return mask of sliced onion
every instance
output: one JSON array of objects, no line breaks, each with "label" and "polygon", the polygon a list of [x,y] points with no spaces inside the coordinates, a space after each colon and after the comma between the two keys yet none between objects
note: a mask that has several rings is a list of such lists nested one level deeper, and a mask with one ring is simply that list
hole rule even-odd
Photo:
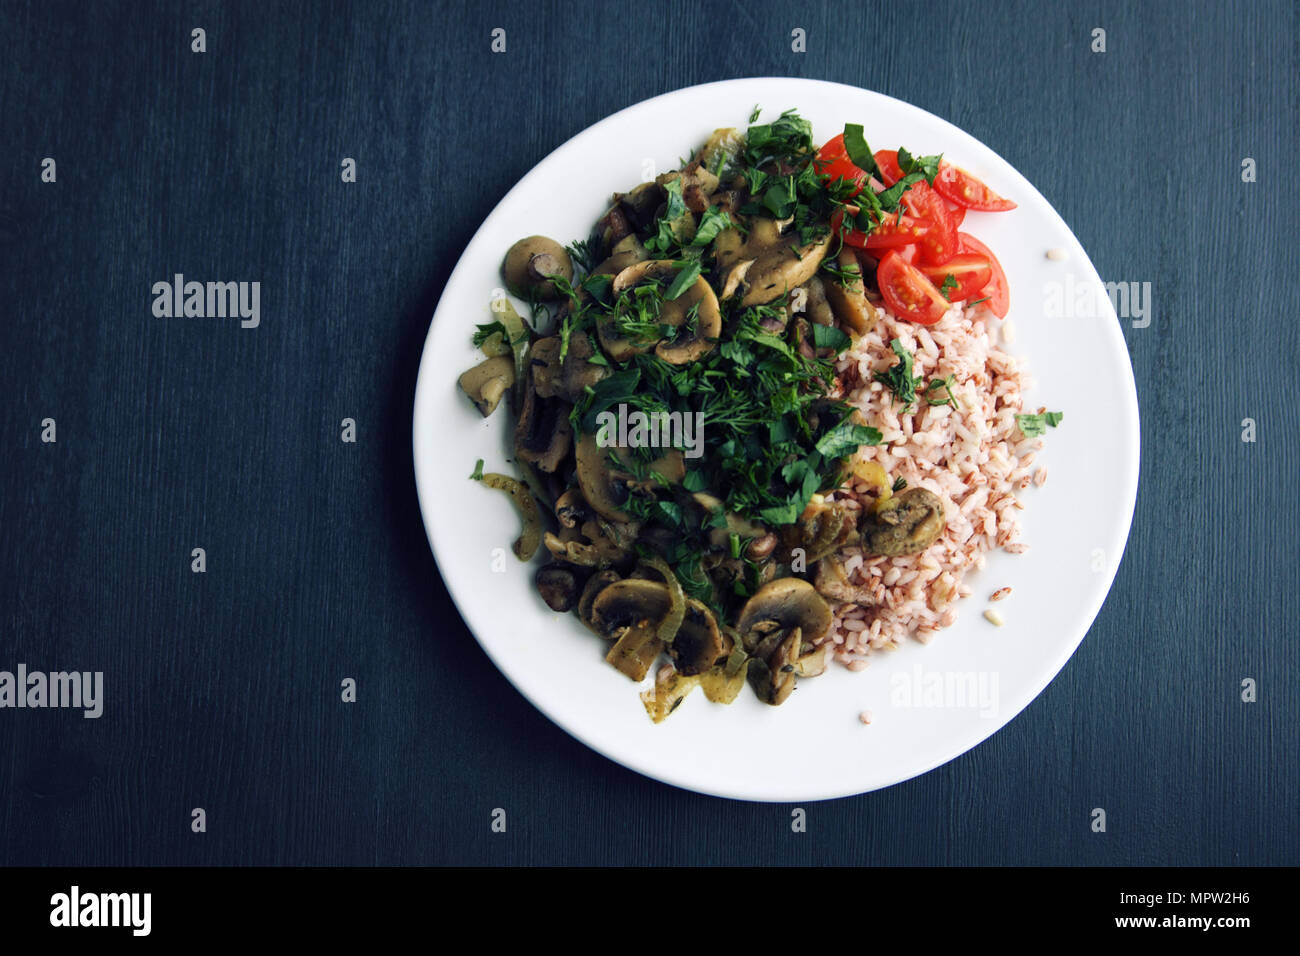
[{"label": "sliced onion", "polygon": [[482,476],[482,482],[487,486],[501,490],[510,496],[519,511],[524,523],[520,537],[513,543],[512,550],[521,561],[528,561],[534,556],[541,540],[541,523],[539,510],[536,502],[526,486],[515,478],[497,473],[487,473]]},{"label": "sliced onion", "polygon": [[670,610],[657,627],[657,636],[666,644],[671,644],[684,620],[686,608],[684,593],[679,580],[666,562],[656,555],[645,559],[644,563],[662,576],[668,588],[670,600]]}]

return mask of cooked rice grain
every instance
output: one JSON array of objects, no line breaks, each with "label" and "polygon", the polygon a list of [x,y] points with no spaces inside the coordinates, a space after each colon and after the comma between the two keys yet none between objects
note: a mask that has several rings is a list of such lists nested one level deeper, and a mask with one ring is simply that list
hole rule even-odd
[{"label": "cooked rice grain", "polygon": [[[953,602],[972,593],[962,581],[967,571],[984,567],[986,553],[996,547],[1018,554],[1028,547],[1019,541],[1016,492],[1046,480],[1045,466],[1031,473],[1029,466],[1043,441],[1023,436],[1014,416],[1023,410],[1022,392],[1029,384],[1017,358],[1001,350],[996,319],[984,309],[951,312],[939,324],[927,328],[896,320],[883,310],[873,331],[859,339],[839,360],[837,369],[845,400],[861,410],[866,422],[883,432],[882,445],[860,448],[856,458],[880,463],[890,475],[935,493],[944,504],[947,527],[937,542],[923,554],[888,559],[851,550],[841,555],[850,601],[832,601],[833,625],[826,639],[833,644],[834,657],[854,670],[864,668],[869,651],[894,646],[907,636],[925,642],[957,619]],[[914,354],[914,371],[926,381],[953,374],[959,407],[927,405],[922,397],[913,412],[903,410],[873,376],[897,361],[889,343],[895,337]],[[859,507],[861,486],[847,486],[829,499]]]}]

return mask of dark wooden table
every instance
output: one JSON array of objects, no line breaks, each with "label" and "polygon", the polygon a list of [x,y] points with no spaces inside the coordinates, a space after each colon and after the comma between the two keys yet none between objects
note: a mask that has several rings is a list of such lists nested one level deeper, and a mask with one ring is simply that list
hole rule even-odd
[{"label": "dark wooden table", "polygon": [[[0,710],[0,864],[822,863],[1297,864],[1297,479],[1296,162],[1300,8],[1287,2],[1034,4],[534,3],[528,5],[55,3],[9,0],[0,7],[3,320],[0,324],[0,669],[103,671],[105,712],[95,721],[68,710]],[[418,354],[440,291],[462,248],[500,196],[549,150],[608,113],[664,91],[714,79],[771,73],[823,78],[880,90],[948,118],[1002,153],[1060,209],[1107,280],[1151,282],[1154,315],[1145,329],[1124,324],[1144,416],[1141,488],[1128,552],[1107,602],[1081,649],[1041,697],[992,739],[935,772],[881,792],[807,807],[807,833],[791,833],[789,806],[730,803],[642,779],[584,748],[526,703],[485,658],[452,607],[430,556],[415,500],[409,442]],[[151,286],[179,272],[196,280],[260,281],[260,322],[153,316]],[[358,702],[340,701],[342,679],[356,679]],[[356,420],[356,443],[340,442],[341,419]],[[507,833],[492,833],[493,809],[507,810]],[[356,159],[356,183],[341,182],[343,158]],[[1091,831],[1094,807],[1107,810],[1107,832]],[[206,833],[191,832],[192,809],[206,810]],[[506,53],[490,51],[495,27],[506,29]],[[196,547],[206,549],[206,573],[190,571]],[[793,29],[806,30],[806,53],[791,51]],[[45,418],[56,420],[56,443],[40,440]],[[1241,701],[1243,679],[1256,681],[1258,700]],[[56,160],[56,182],[41,181],[44,158]],[[204,29],[206,53],[192,52],[192,29]],[[1106,52],[1092,52],[1094,28],[1106,30]],[[1255,160],[1256,182],[1242,182],[1243,159]],[[1244,418],[1256,422],[1256,442],[1242,442]]]}]

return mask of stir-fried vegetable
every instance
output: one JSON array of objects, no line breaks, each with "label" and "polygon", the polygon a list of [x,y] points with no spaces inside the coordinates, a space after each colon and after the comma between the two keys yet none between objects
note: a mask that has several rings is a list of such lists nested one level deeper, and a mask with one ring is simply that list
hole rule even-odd
[{"label": "stir-fried vegetable", "polygon": [[512,477],[498,473],[481,473],[480,469],[476,468],[477,479],[485,485],[502,491],[509,495],[517,508],[524,523],[523,530],[512,546],[515,555],[522,561],[531,560],[537,550],[541,537],[541,521],[537,505],[531,494],[523,483]]}]

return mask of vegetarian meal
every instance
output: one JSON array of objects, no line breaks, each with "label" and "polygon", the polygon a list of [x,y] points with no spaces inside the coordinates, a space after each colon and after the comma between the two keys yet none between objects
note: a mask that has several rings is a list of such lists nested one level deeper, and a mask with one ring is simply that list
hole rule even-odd
[{"label": "vegetarian meal", "polygon": [[503,296],[472,338],[487,359],[461,376],[459,386],[485,417],[504,404],[513,419],[516,476],[475,469],[471,477],[509,494],[524,520],[514,551],[524,562],[543,555],[535,580],[542,599],[556,612],[572,612],[605,643],[606,660],[636,682],[656,673],[643,699],[653,720],[663,720],[697,684],[712,701],[730,703],[747,683],[769,705],[787,701],[800,679],[820,675],[832,660],[860,670],[871,652],[911,636],[924,642],[955,619],[955,601],[972,593],[962,579],[995,547],[1019,553],[1017,493],[1047,477],[1032,459],[1061,413],[1023,409],[1020,363],[1001,348],[1012,340],[1007,279],[994,253],[962,228],[967,214],[1006,211],[1016,206],[940,156],[871,149],[855,123],[818,148],[808,122],[791,110],[763,124],[756,109],[746,130],[719,129],[678,168],[616,195],[588,238],[566,245],[541,235],[522,238],[505,253],[502,271],[508,291],[528,303],[527,319]]}]

